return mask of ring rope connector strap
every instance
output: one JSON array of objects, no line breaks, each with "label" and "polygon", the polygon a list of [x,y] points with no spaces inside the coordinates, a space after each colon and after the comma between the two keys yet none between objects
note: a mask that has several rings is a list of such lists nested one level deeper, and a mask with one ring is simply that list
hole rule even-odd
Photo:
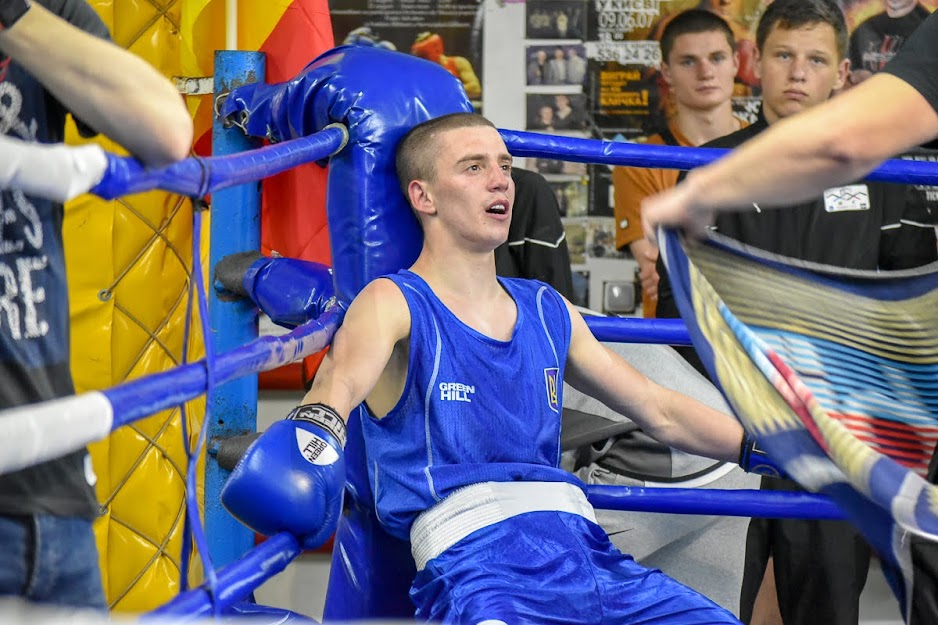
[{"label": "ring rope connector strap", "polygon": [[318,426],[330,433],[339,443],[340,447],[344,449],[347,438],[347,431],[345,423],[334,408],[322,403],[300,405],[287,416],[287,420],[302,420]]},{"label": "ring rope connector strap", "polygon": [[[240,110],[224,118],[221,113],[222,108],[227,99],[230,95],[229,91],[218,94],[215,98],[213,104],[213,109],[214,117],[218,119],[224,128],[238,127],[246,136],[249,135],[247,129],[247,123],[251,113],[247,110]],[[237,114],[237,118],[233,117]]]},{"label": "ring rope connector strap", "polygon": [[195,212],[209,211],[210,205],[204,198],[209,194],[211,186],[211,173],[209,164],[204,157],[196,156],[192,158],[200,167],[200,175],[199,189],[196,194],[190,198]]}]

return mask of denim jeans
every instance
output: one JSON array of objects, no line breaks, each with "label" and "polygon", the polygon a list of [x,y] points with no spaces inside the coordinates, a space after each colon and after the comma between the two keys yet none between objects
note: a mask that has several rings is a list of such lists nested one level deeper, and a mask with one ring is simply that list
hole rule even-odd
[{"label": "denim jeans", "polygon": [[37,515],[33,516],[0,516],[0,597],[14,595],[33,602],[106,611],[98,554],[92,529],[92,521],[84,518]]}]

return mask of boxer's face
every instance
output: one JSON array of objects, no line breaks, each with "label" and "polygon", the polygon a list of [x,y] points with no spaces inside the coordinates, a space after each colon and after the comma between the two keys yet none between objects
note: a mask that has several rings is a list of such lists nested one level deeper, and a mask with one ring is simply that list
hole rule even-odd
[{"label": "boxer's face", "polygon": [[770,123],[808,109],[829,99],[833,91],[843,87],[849,67],[849,60],[840,57],[835,30],[829,23],[816,23],[792,29],[781,28],[777,23],[769,33],[760,52],[756,67],[762,85],[764,114]]},{"label": "boxer's face", "polygon": [[441,133],[436,139],[438,149],[433,179],[423,183],[423,193],[416,198],[415,209],[426,214],[425,232],[430,233],[429,224],[434,221],[449,233],[449,237],[465,243],[467,247],[484,251],[493,249],[507,239],[515,188],[510,174],[512,158],[497,130],[486,126],[454,129]]}]

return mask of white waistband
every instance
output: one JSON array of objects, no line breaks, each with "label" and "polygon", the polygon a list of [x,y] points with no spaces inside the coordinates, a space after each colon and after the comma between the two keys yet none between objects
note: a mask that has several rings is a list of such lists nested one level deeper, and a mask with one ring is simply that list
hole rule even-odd
[{"label": "white waistband", "polygon": [[498,522],[526,512],[543,511],[559,511],[578,515],[595,522],[595,512],[581,489],[567,482],[485,482],[461,488],[418,516],[411,529],[410,535],[412,552],[418,571],[423,570],[428,562],[473,532]]}]

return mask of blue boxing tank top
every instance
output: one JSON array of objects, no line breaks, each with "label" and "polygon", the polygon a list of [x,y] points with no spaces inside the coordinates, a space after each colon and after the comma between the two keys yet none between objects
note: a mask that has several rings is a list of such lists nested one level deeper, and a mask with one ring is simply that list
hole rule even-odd
[{"label": "blue boxing tank top", "polygon": [[576,477],[559,468],[563,378],[571,331],[569,314],[561,297],[549,285],[533,280],[498,278],[517,306],[517,321],[510,341],[500,341],[484,335],[464,324],[441,302],[422,278],[406,269],[389,277],[403,292],[411,314],[410,350],[407,376],[400,400],[384,418],[377,420],[363,402],[361,416],[369,478],[378,519],[390,533],[406,541],[416,516],[462,486],[488,481],[561,481],[583,486]]}]

